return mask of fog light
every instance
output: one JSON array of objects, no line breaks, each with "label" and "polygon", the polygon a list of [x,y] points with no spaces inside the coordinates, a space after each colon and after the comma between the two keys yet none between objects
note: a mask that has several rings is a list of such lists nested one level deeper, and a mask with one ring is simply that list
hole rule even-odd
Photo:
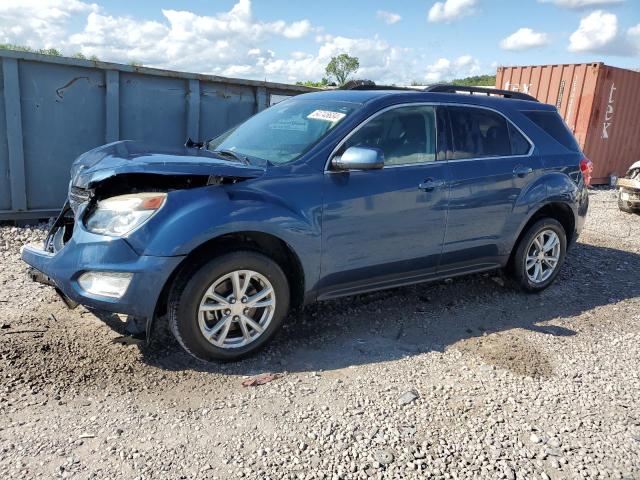
[{"label": "fog light", "polygon": [[132,273],[111,272],[97,271],[90,271],[84,273],[79,277],[78,282],[82,289],[91,294],[115,298],[121,298],[125,293],[130,283],[132,277]]}]

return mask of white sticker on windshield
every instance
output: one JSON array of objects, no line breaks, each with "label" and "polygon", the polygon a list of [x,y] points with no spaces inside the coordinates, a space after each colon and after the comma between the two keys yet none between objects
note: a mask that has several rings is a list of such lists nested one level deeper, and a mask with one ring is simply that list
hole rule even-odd
[{"label": "white sticker on windshield", "polygon": [[321,110],[316,110],[306,117],[312,119],[322,120],[332,122],[336,122],[344,118],[346,114],[340,112]]}]

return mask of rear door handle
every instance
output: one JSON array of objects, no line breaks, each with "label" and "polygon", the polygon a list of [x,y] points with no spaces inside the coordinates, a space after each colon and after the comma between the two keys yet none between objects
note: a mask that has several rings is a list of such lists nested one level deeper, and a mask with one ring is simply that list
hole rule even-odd
[{"label": "rear door handle", "polygon": [[516,176],[522,178],[532,173],[533,169],[531,167],[519,165],[514,168],[513,172],[514,176]]},{"label": "rear door handle", "polygon": [[429,179],[426,179],[418,185],[419,189],[426,192],[435,190],[436,189],[441,187],[446,183],[442,180],[435,180],[431,178],[427,178]]}]

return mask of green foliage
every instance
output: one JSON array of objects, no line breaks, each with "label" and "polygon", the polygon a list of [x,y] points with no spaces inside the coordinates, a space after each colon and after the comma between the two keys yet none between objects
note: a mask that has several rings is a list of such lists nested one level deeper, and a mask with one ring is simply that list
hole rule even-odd
[{"label": "green foliage", "polygon": [[54,48],[40,49],[34,49],[28,46],[19,45],[11,44],[0,44],[0,49],[10,50],[15,51],[35,53],[46,55],[55,56],[62,56],[60,51]]},{"label": "green foliage", "polygon": [[329,80],[323,77],[321,81],[313,81],[309,80],[305,81],[300,81],[296,82],[296,85],[298,85],[315,88],[325,88],[329,86]]},{"label": "green foliage", "polygon": [[[54,56],[59,57],[63,55],[59,50],[54,48],[40,49],[35,49],[28,46],[12,44],[0,44],[0,49],[22,52],[36,53],[38,54]],[[100,61],[96,55],[92,55],[89,57],[85,56],[82,52],[76,52],[70,57],[73,58],[85,60]]]},{"label": "green foliage", "polygon": [[[459,79],[455,79],[450,81],[444,81],[440,83],[457,85],[462,86],[491,86],[495,85],[496,77],[495,75],[481,75],[477,76],[472,76]],[[413,81],[409,84],[412,86],[421,86],[428,85],[428,83],[421,81]]]},{"label": "green foliage", "polygon": [[494,86],[496,81],[496,75],[480,75],[478,76],[472,76],[460,79],[456,79],[448,83],[456,85],[465,86]]},{"label": "green foliage", "polygon": [[44,55],[57,56],[62,56],[61,52],[58,50],[54,48],[49,48],[47,49],[40,49],[36,52]]},{"label": "green foliage", "polygon": [[348,81],[350,75],[358,70],[360,65],[358,57],[353,57],[345,53],[343,53],[331,59],[325,70],[326,74],[329,78],[334,77],[339,87],[342,86]]},{"label": "green foliage", "polygon": [[142,62],[136,61],[131,61],[127,64],[134,67],[141,67],[143,66]]}]

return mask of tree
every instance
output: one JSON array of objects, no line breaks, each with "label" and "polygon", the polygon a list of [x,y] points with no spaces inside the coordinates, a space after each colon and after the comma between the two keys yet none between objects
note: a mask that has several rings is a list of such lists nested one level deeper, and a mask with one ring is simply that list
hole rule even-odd
[{"label": "tree", "polygon": [[496,77],[495,75],[480,75],[478,76],[472,76],[460,79],[455,79],[450,82],[455,85],[464,86],[491,86],[495,85]]},{"label": "tree", "polygon": [[325,70],[327,77],[335,77],[336,81],[339,86],[343,86],[347,82],[350,75],[358,70],[360,65],[358,57],[353,57],[345,53],[332,57],[332,58]]}]

